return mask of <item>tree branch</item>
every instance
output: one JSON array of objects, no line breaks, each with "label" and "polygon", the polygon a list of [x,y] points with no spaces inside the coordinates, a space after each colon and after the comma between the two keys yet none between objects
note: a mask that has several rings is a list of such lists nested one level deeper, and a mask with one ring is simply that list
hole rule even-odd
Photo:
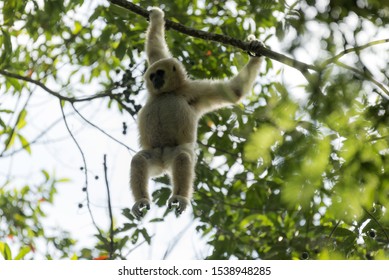
[{"label": "tree branch", "polygon": [[[165,19],[166,27],[173,29],[187,35],[194,37],[217,42],[236,47],[242,49],[243,51],[256,53],[257,55],[261,55],[280,62],[296,69],[303,73],[305,73],[309,70],[319,71],[319,69],[316,65],[307,64],[284,55],[273,51],[263,46],[260,46],[254,49],[251,46],[250,42],[242,41],[226,35],[212,33],[200,30],[189,28],[179,23],[172,21],[168,19]],[[132,3],[125,0],[108,0],[113,4],[115,4],[121,7],[129,10],[148,19],[149,15],[148,11]]]},{"label": "tree branch", "polygon": [[66,116],[64,112],[62,101],[60,101],[60,107],[65,126],[69,134],[80,152],[82,159],[84,167],[85,185],[84,189],[85,188],[87,203],[87,207],[93,224],[99,234],[99,236],[103,236],[102,233],[95,220],[90,206],[90,202],[88,186],[88,173],[86,159],[83,151],[81,147],[75,137],[71,131],[67,121]]},{"label": "tree branch", "polygon": [[321,64],[325,67],[329,65],[330,64],[335,63],[343,56],[350,53],[354,52],[358,52],[362,50],[373,46],[376,45],[382,44],[389,43],[389,38],[387,39],[385,39],[373,41],[363,45],[351,48],[349,48],[326,60]]},{"label": "tree branch", "polygon": [[106,155],[104,154],[103,164],[104,170],[105,180],[107,192],[108,206],[110,222],[110,226],[109,233],[110,237],[109,252],[109,257],[112,261],[114,254],[114,229],[113,218],[112,209],[110,192],[108,180],[107,169]]},{"label": "tree branch", "polygon": [[72,105],[74,111],[86,122],[90,125],[98,130],[102,133],[116,142],[124,147],[130,152],[136,153],[136,151],[125,144],[112,136],[96,125],[94,124],[83,116],[76,108],[73,103]]},{"label": "tree branch", "polygon": [[[308,70],[312,70],[316,72],[320,72],[324,68],[330,64],[337,63],[340,58],[345,55],[352,52],[356,52],[375,45],[389,43],[389,39],[386,39],[374,41],[361,46],[347,49],[341,52],[333,57],[328,59],[320,66],[305,63],[273,51],[263,46],[258,47],[253,49],[249,42],[245,42],[225,35],[212,33],[190,28],[178,23],[165,18],[165,26],[187,35],[194,37],[217,42],[239,48],[247,52],[252,52],[272,59],[296,69],[300,71],[309,82],[312,75]],[[149,15],[148,11],[126,0],[108,0],[110,2],[144,17],[148,19]],[[384,94],[379,93],[383,98],[387,100],[389,99],[388,90],[380,83],[371,77],[365,77],[372,82],[384,92]],[[349,69],[355,71],[355,69]]]},{"label": "tree branch", "polygon": [[358,74],[360,76],[371,82],[379,88],[384,93],[377,91],[377,95],[378,94],[383,98],[388,101],[389,101],[389,90],[381,83],[376,80],[370,75],[369,75],[362,71],[356,68],[345,64],[338,61],[336,61],[335,64],[341,67],[354,72]]},{"label": "tree branch", "polygon": [[44,84],[41,82],[28,77],[6,71],[7,70],[0,69],[0,74],[4,76],[16,79],[21,80],[34,84],[38,86],[50,94],[56,97],[60,100],[63,101],[67,101],[72,103],[79,102],[89,101],[94,99],[106,97],[113,97],[113,95],[110,90],[99,93],[94,95],[77,98],[78,97],[72,97],[64,96],[57,92],[49,88]]}]

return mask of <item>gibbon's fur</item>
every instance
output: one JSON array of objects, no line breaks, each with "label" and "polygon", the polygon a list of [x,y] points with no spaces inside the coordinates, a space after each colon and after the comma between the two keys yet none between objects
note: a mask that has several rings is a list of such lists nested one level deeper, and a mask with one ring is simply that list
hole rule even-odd
[{"label": "gibbon's fur", "polygon": [[[203,114],[234,103],[238,102],[242,96],[250,90],[259,72],[261,57],[251,57],[249,61],[237,75],[228,81],[216,80],[190,80],[182,63],[172,57],[165,40],[164,19],[164,13],[161,9],[154,7],[150,11],[150,22],[147,32],[145,47],[149,66],[145,73],[144,78],[149,95],[146,103],[139,113],[138,118],[138,125],[142,150],[133,157],[131,164],[130,184],[135,201],[132,211],[137,218],[143,217],[144,209],[150,210],[150,199],[148,189],[148,179],[166,172],[171,176],[173,187],[173,193],[168,202],[169,208],[176,207],[176,213],[181,214],[190,203],[194,178],[194,168],[196,159],[194,150],[196,141],[198,120]],[[263,44],[251,36],[249,38],[253,44]]]}]

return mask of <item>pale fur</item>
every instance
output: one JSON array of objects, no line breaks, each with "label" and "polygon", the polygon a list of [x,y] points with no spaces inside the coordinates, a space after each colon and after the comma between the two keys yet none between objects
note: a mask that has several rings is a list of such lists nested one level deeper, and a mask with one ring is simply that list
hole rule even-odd
[{"label": "pale fur", "polygon": [[[147,33],[145,47],[149,65],[144,77],[149,94],[147,102],[138,114],[138,124],[140,136],[140,144],[143,150],[134,156],[131,163],[130,185],[135,199],[135,203],[132,209],[137,218],[143,217],[143,208],[150,209],[150,198],[148,190],[148,179],[166,172],[170,175],[173,185],[173,193],[168,203],[170,209],[175,204],[178,215],[183,212],[190,203],[194,178],[195,155],[194,150],[196,139],[198,120],[204,114],[213,110],[238,102],[242,96],[250,90],[259,72],[261,57],[251,57],[249,61],[237,75],[228,81],[214,80],[192,80],[187,77],[186,71],[181,62],[171,56],[165,40],[164,19],[164,12],[158,8],[154,7],[150,9],[150,22]],[[158,70],[160,74],[159,82],[163,83],[156,86],[151,78]]]}]

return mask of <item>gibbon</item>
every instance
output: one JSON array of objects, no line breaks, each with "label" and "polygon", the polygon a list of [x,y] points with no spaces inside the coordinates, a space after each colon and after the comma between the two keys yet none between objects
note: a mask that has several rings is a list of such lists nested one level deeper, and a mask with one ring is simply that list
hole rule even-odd
[{"label": "gibbon", "polygon": [[[131,162],[130,183],[135,202],[132,208],[132,212],[138,219],[144,215],[144,209],[150,210],[150,199],[148,189],[148,178],[160,175],[165,172],[169,174],[173,185],[172,195],[168,202],[169,210],[175,205],[177,214],[181,214],[190,203],[195,174],[194,169],[196,158],[194,150],[197,136],[197,129],[198,121],[203,114],[237,102],[250,90],[259,72],[261,62],[261,58],[252,56],[249,61],[237,75],[228,81],[218,80],[192,80],[188,78],[183,64],[171,55],[165,40],[164,19],[164,11],[154,6],[150,11],[150,23],[147,31],[145,47],[149,66],[144,75],[145,84],[148,91],[148,99],[138,115],[138,126],[140,137],[140,143],[142,150],[133,157]],[[250,44],[255,47],[262,43],[249,36]]]}]

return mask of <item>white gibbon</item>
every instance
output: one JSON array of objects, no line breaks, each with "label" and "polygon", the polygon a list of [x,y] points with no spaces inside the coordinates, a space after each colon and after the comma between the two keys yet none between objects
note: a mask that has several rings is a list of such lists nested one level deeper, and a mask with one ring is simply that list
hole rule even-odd
[{"label": "white gibbon", "polygon": [[[237,102],[250,90],[259,72],[261,61],[261,57],[250,57],[249,61],[236,76],[227,81],[221,80],[192,80],[188,78],[183,64],[171,55],[165,40],[165,27],[164,13],[161,9],[154,7],[150,9],[150,23],[147,31],[145,47],[149,66],[144,75],[148,96],[146,103],[138,115],[138,125],[142,150],[133,157],[131,162],[130,183],[135,202],[132,211],[137,218],[141,218],[145,211],[150,209],[150,200],[148,188],[148,178],[161,175],[165,172],[169,174],[173,185],[173,193],[167,204],[170,209],[175,205],[177,214],[181,214],[190,203],[195,175],[194,170],[196,159],[194,150],[197,136],[197,129],[198,121],[203,114]],[[262,43],[258,41],[251,35],[249,39],[254,47]]]}]

